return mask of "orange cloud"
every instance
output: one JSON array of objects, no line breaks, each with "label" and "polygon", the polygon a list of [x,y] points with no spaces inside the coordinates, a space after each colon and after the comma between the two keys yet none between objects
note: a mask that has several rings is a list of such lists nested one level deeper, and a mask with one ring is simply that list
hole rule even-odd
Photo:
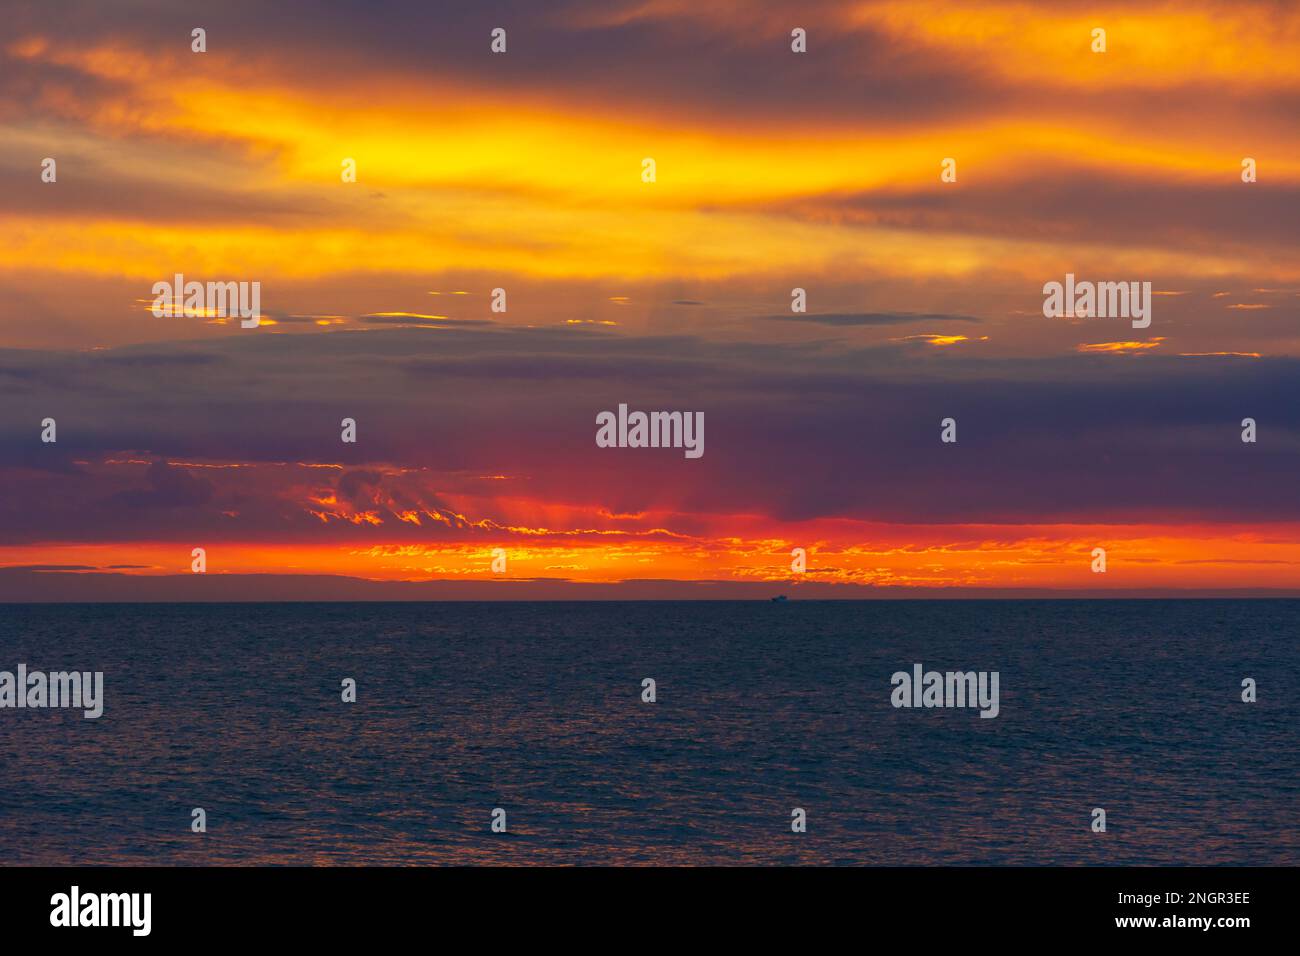
[{"label": "orange cloud", "polygon": [[1090,344],[1081,344],[1076,347],[1078,352],[1124,353],[1132,353],[1157,348],[1165,341],[1165,337],[1156,337],[1148,341],[1121,341]]}]

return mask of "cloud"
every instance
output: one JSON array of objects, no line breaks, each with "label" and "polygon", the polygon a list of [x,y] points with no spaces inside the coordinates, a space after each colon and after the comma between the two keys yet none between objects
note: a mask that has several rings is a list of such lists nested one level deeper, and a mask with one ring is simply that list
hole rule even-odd
[{"label": "cloud", "polygon": [[370,314],[359,317],[358,322],[373,325],[424,326],[448,326],[479,327],[490,326],[495,324],[489,320],[452,319],[444,316],[412,313],[394,313],[390,314]]},{"label": "cloud", "polygon": [[811,323],[839,327],[862,326],[887,326],[905,324],[916,322],[955,322],[978,323],[983,320],[972,316],[949,314],[894,312],[867,312],[865,313],[796,313],[767,315],[762,317],[769,320]]},{"label": "cloud", "polygon": [[214,485],[209,479],[194,476],[186,469],[158,460],[150,466],[145,476],[149,484],[147,489],[131,489],[116,493],[112,500],[132,508],[197,508],[207,503],[213,497]]},{"label": "cloud", "polygon": [[1279,246],[1293,250],[1300,246],[1300,185],[1285,179],[1265,191],[1253,191],[1228,176],[1173,175],[1118,158],[1105,163],[1052,162],[1052,179],[1038,177],[1032,169],[1017,168],[1015,178],[1004,179],[992,170],[974,182],[957,182],[951,190],[893,185],[854,193],[835,192],[756,204],[755,208],[803,222],[820,222],[832,217],[840,225],[864,230],[884,228],[944,236],[955,234],[1046,243],[1118,246],[1129,250],[1176,249],[1209,253],[1225,251],[1225,247],[1258,248],[1260,256],[1271,257]]},{"label": "cloud", "polygon": [[[149,345],[148,355],[208,355],[205,364],[155,362],[143,381],[137,365],[114,360],[130,349],[84,353],[23,351],[3,357],[29,385],[17,400],[0,405],[0,524],[7,542],[238,535],[247,540],[432,541],[586,529],[641,534],[659,526],[676,535],[719,534],[750,518],[779,523],[824,520],[942,523],[1281,521],[1300,519],[1293,478],[1300,466],[1300,361],[1290,358],[1187,358],[1150,352],[1137,363],[1089,353],[1045,358],[985,358],[967,349],[829,348],[515,328],[423,330],[394,328],[300,336],[239,336],[173,346]],[[596,413],[622,404],[634,409],[702,411],[706,422],[706,454],[693,462],[670,450],[600,449],[594,443]],[[39,443],[40,408],[53,407],[60,426],[57,446]],[[1238,423],[1247,414],[1261,422],[1261,444],[1243,445]],[[357,419],[359,442],[342,444],[338,425],[344,416]],[[940,421],[957,418],[959,443],[940,444]],[[352,522],[363,511],[375,511],[381,533]],[[395,517],[409,509],[421,523]],[[241,466],[208,470],[203,462]]]}]

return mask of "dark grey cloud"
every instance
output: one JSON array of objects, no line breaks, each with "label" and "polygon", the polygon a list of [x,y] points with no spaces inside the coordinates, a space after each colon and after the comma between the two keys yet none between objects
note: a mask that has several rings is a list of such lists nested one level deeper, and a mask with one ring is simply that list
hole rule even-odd
[{"label": "dark grey cloud", "polygon": [[42,573],[57,572],[79,572],[100,570],[97,566],[89,565],[63,564],[34,564],[32,565],[14,565],[4,566],[1,570],[8,572],[38,572]]},{"label": "dark grey cloud", "polygon": [[[213,362],[133,365],[122,356],[166,352],[159,344],[91,353],[6,352],[5,366],[44,368],[13,401],[0,404],[0,542],[235,533],[252,540],[284,533],[374,536],[370,529],[327,527],[307,513],[306,489],[333,490],[358,507],[367,502],[439,504],[452,475],[508,475],[512,493],[621,513],[668,509],[678,514],[673,529],[690,533],[696,513],[764,514],[789,520],[828,516],[908,522],[1300,521],[1294,476],[1300,473],[1300,360],[1083,355],[1028,359],[982,359],[895,347],[843,348],[589,334],[584,329],[381,329],[302,336],[253,333],[173,346],[178,352],[212,355]],[[633,409],[703,411],[707,453],[695,462],[669,450],[609,450],[594,447],[595,415],[624,403]],[[344,467],[303,471],[292,479],[303,487],[290,511],[260,483],[282,462],[323,462]],[[427,541],[442,530],[389,523],[384,536]],[[59,420],[59,444],[40,444],[39,421],[48,413]],[[957,419],[959,443],[940,444],[940,421]],[[1259,422],[1259,443],[1239,441],[1244,416]],[[343,417],[358,421],[358,444],[339,441]],[[258,467],[204,470],[186,462],[241,462]],[[152,464],[103,466],[105,458]]]},{"label": "dark grey cloud", "polygon": [[[539,75],[547,77],[546,85],[604,101],[645,102],[661,98],[679,103],[684,93],[728,104],[736,111],[796,106],[821,111],[828,95],[847,101],[857,94],[861,111],[906,117],[909,111],[955,111],[962,101],[974,102],[978,92],[957,81],[956,67],[915,57],[914,52],[868,27],[851,33],[835,22],[833,4],[803,3],[799,17],[818,53],[791,63],[787,4],[750,4],[747,29],[727,18],[616,17],[618,6],[600,2],[544,4],[516,2],[391,2],[318,4],[302,0],[273,4],[234,0],[215,7],[202,7],[211,57],[227,50],[278,52],[291,59],[295,50],[311,50],[317,62],[395,65],[536,90]],[[117,12],[92,3],[60,11],[57,23],[64,37],[122,34],[149,38],[153,44],[187,43],[197,10],[170,4],[148,4],[149,13],[132,17],[129,29]],[[57,21],[38,4],[20,4],[28,15],[17,18],[19,25],[51,29]],[[488,56],[489,31],[500,25],[509,31],[509,55]],[[926,93],[947,85],[947,96],[940,99]]]},{"label": "dark grey cloud", "polygon": [[[644,16],[645,5],[591,1],[550,3],[483,0],[431,3],[412,0],[322,4],[308,0],[229,0],[219,5],[136,2],[129,18],[120,7],[81,0],[56,6],[26,0],[15,4],[9,20],[15,33],[36,32],[76,43],[118,41],[151,49],[188,49],[191,28],[201,19],[208,34],[208,53],[194,68],[219,70],[233,59],[246,56],[327,81],[376,69],[406,71],[416,83],[437,79],[474,85],[524,97],[560,95],[570,104],[680,115],[685,110],[738,123],[777,115],[815,125],[836,122],[851,130],[864,122],[919,123],[939,117],[970,117],[993,103],[1010,103],[1031,93],[990,75],[976,75],[953,57],[937,58],[931,51],[876,27],[869,18],[847,27],[842,5],[826,0],[805,0],[799,4],[754,0],[727,16]],[[55,78],[40,64],[9,62],[0,67],[0,92],[15,94],[50,86]],[[795,22],[809,32],[810,54],[797,56],[790,52],[790,28]],[[508,29],[509,54],[495,57],[488,52],[490,30],[500,26]],[[86,86],[77,102],[92,102],[102,94],[98,82],[76,75],[65,82]],[[9,96],[16,109],[29,101]]]},{"label": "dark grey cloud", "polygon": [[177,351],[164,352],[124,351],[105,354],[102,360],[111,365],[142,368],[157,367],[197,367],[213,365],[227,360],[222,356],[217,354]]},{"label": "dark grey cloud", "polygon": [[195,508],[205,504],[213,497],[214,487],[210,480],[193,475],[189,470],[158,460],[151,465],[145,475],[149,487],[128,489],[115,494],[111,500],[131,508],[175,508],[184,507]]},{"label": "dark grey cloud", "polygon": [[1230,165],[1225,167],[1222,185],[1210,186],[1202,182],[1149,179],[1082,168],[1055,168],[1050,179],[1032,176],[1010,182],[963,181],[949,189],[886,190],[808,197],[767,205],[767,211],[783,211],[795,219],[819,222],[831,214],[840,224],[905,229],[910,231],[986,236],[1022,241],[1101,243],[1141,249],[1153,247],[1213,251],[1234,246],[1257,246],[1270,252],[1278,247],[1300,247],[1300,188],[1286,183],[1244,184],[1238,180],[1239,169]]},{"label": "dark grey cloud", "polygon": [[346,213],[346,207],[315,196],[309,197],[281,193],[240,191],[215,180],[200,191],[156,177],[143,178],[109,170],[99,157],[48,147],[57,163],[58,181],[54,184],[42,183],[40,163],[47,153],[31,156],[10,154],[0,158],[0,207],[12,214],[33,215],[53,219],[113,218],[145,224],[169,221],[182,210],[185,221],[218,225],[238,221],[255,221],[283,227],[309,226]]}]

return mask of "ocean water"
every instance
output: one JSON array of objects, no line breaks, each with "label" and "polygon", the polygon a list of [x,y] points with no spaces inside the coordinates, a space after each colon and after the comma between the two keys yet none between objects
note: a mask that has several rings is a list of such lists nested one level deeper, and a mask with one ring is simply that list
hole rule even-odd
[{"label": "ocean water", "polygon": [[[0,670],[103,670],[105,714],[92,721],[71,710],[0,709],[0,860],[13,864],[1300,864],[1300,601],[1035,601],[74,605],[0,605]],[[890,676],[919,662],[927,669],[999,671],[1000,715],[981,720],[976,709],[895,709]],[[1107,833],[1090,832],[1093,807],[1107,810]],[[1258,703],[1240,700],[1244,677],[1258,681]],[[807,810],[807,833],[790,832],[794,807]],[[344,677],[357,680],[357,703],[340,701]],[[189,829],[194,807],[207,810],[207,833]],[[506,810],[507,833],[491,833],[491,811]],[[644,677],[656,679],[657,703],[640,700]]]}]

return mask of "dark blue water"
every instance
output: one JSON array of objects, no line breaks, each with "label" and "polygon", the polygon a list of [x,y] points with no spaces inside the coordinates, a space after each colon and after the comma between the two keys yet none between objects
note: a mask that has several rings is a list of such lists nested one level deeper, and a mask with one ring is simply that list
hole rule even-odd
[{"label": "dark blue water", "polygon": [[[65,710],[0,710],[0,834],[6,863],[335,863],[1300,864],[1299,601],[929,601],[925,602],[348,604],[0,606],[0,669],[103,670],[106,710],[98,721]],[[982,720],[975,709],[894,709],[890,675],[917,662],[934,669],[1000,672],[1000,716]],[[1241,702],[1242,678],[1258,681],[1258,703]],[[807,810],[807,833],[790,832],[793,807]],[[1090,831],[1093,807],[1107,810],[1107,833]],[[194,807],[207,810],[207,833],[190,832]],[[345,676],[359,684],[356,704],[339,699]],[[657,680],[657,703],[640,700],[645,676]],[[490,813],[506,810],[507,833],[491,833]]]}]

